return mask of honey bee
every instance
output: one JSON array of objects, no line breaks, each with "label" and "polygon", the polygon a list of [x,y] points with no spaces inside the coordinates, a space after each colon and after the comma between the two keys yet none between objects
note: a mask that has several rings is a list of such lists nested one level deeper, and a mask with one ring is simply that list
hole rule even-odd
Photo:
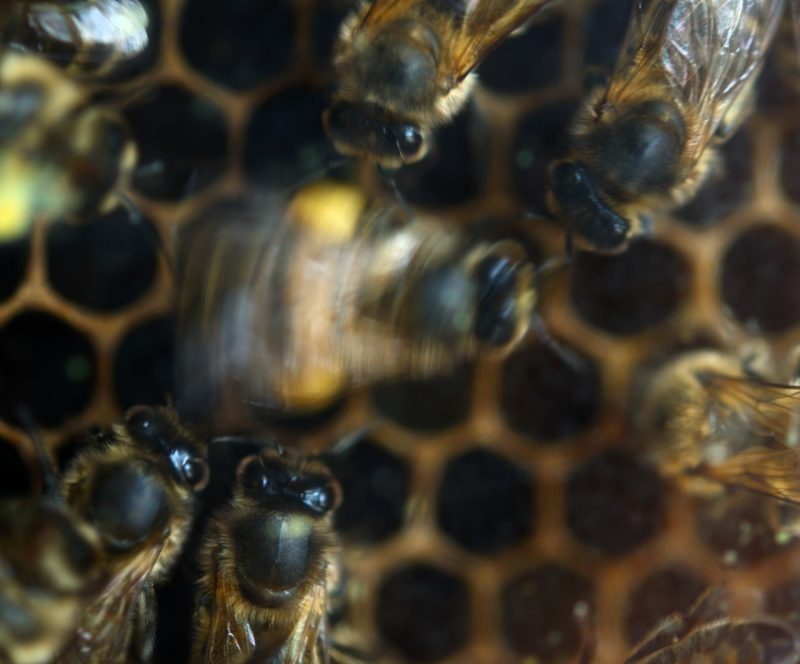
[{"label": "honey bee", "polygon": [[783,10],[783,0],[651,0],[646,6],[637,1],[616,68],[606,89],[595,90],[573,122],[570,155],[553,163],[549,169],[548,208],[567,223],[581,243],[594,250],[612,252],[623,250],[630,239],[648,230],[650,211],[683,204],[695,193],[715,162],[716,146],[731,136],[745,119],[751,106],[752,90]]},{"label": "honey bee", "polygon": [[375,0],[362,3],[343,23],[333,54],[333,67],[337,87],[332,104],[323,117],[324,126],[336,149],[343,154],[368,158],[387,168],[395,168],[422,160],[428,152],[429,134],[432,129],[448,122],[466,103],[476,80],[471,73],[493,47],[532,18],[549,0],[478,0],[446,2],[431,2],[424,0]]},{"label": "honey bee", "polygon": [[195,612],[196,637],[193,644],[192,661],[198,663],[280,662],[284,664],[319,664],[338,660],[335,645],[328,643],[327,596],[339,581],[338,546],[332,523],[334,513],[341,500],[339,486],[325,465],[318,460],[293,457],[279,447],[265,447],[260,453],[246,458],[238,466],[234,494],[230,503],[214,514],[206,531],[198,557],[201,573]]},{"label": "honey bee", "polygon": [[735,617],[731,615],[731,606],[722,588],[715,588],[703,594],[685,616],[677,614],[668,618],[635,647],[625,664],[658,664],[716,662],[728,662],[732,664],[791,664],[800,660],[800,639],[792,627],[779,619],[767,616],[755,617]]},{"label": "honey bee", "polygon": [[535,303],[534,270],[521,245],[508,239],[497,242],[474,241],[464,232],[418,218],[407,220],[393,207],[369,210],[363,192],[351,185],[321,182],[303,187],[285,207],[259,209],[236,204],[218,207],[192,225],[178,243],[179,357],[177,387],[180,407],[203,414],[224,396],[271,407],[304,409],[330,401],[349,385],[406,375],[425,376],[447,368],[457,360],[484,352],[506,353],[526,334]]},{"label": "honey bee", "polygon": [[149,44],[149,16],[139,0],[6,0],[0,10],[0,39],[9,50],[44,56],[52,62],[65,68],[68,74],[97,77],[106,75],[122,63],[131,60],[143,52]]},{"label": "honey bee", "polygon": [[17,664],[44,664],[52,661],[72,636],[83,612],[103,581],[103,554],[96,531],[79,519],[56,500],[42,496],[36,498],[12,500],[0,503],[0,660]]},{"label": "honey bee", "polygon": [[88,522],[98,533],[106,558],[104,569],[107,580],[83,613],[73,638],[56,661],[62,662],[120,662],[133,653],[134,661],[147,661],[152,653],[155,623],[154,585],[165,578],[180,552],[191,525],[196,492],[205,486],[209,473],[206,461],[207,445],[184,429],[171,409],[160,407],[137,407],[127,413],[123,424],[115,425],[111,436],[99,435],[100,446],[93,446],[77,457],[64,473],[63,481],[67,504],[74,513]]},{"label": "honey bee", "polygon": [[688,352],[667,363],[653,375],[645,391],[639,418],[640,433],[647,446],[646,453],[666,475],[688,478],[687,486],[695,492],[714,493],[721,486],[745,488],[791,503],[800,503],[800,476],[797,471],[800,460],[800,386],[788,384],[773,383],[750,373],[736,355],[710,350]]},{"label": "honey bee", "polygon": [[117,203],[119,191],[127,185],[136,161],[136,147],[121,116],[107,107],[90,104],[83,90],[65,78],[57,69],[38,57],[6,53],[0,57],[0,240],[10,240],[24,235],[35,221],[62,218],[84,218],[96,212],[107,212]]}]

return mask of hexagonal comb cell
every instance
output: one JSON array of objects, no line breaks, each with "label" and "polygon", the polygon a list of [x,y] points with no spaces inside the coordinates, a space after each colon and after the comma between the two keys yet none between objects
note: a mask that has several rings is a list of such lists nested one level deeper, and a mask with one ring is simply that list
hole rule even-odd
[{"label": "hexagonal comb cell", "polygon": [[572,535],[585,545],[610,555],[621,556],[631,552],[655,536],[664,526],[665,493],[657,471],[623,452],[611,451],[594,457],[575,469],[570,476],[565,487],[566,495],[567,523]]},{"label": "hexagonal comb cell", "polygon": [[597,369],[590,360],[579,355],[572,349],[568,349],[580,362],[573,364],[553,349],[542,343],[525,347],[511,355],[504,363],[502,376],[501,407],[507,421],[515,429],[539,442],[555,442],[578,433],[590,423],[597,410],[600,398],[600,383]]},{"label": "hexagonal comb cell", "polygon": [[291,3],[284,0],[273,0],[269,2],[253,2],[249,0],[237,0],[227,3],[224,11],[220,11],[219,3],[214,0],[196,0],[187,4],[181,20],[180,41],[188,61],[198,72],[218,84],[236,90],[247,90],[283,73],[291,63],[296,22]]},{"label": "hexagonal comb cell", "polygon": [[37,424],[46,427],[56,427],[81,413],[87,406],[94,390],[96,373],[96,356],[91,344],[85,335],[51,314],[40,311],[28,311],[18,315],[0,329],[0,418],[19,425],[18,407],[22,406],[28,409]]},{"label": "hexagonal comb cell", "polygon": [[377,591],[376,604],[376,614],[377,628],[384,641],[405,658],[419,662],[432,662],[455,654],[465,646],[469,639],[471,612],[468,587],[463,579],[434,565],[420,562],[415,562],[391,571],[382,580]]},{"label": "hexagonal comb cell", "polygon": [[139,160],[134,176],[134,188],[146,196],[160,200],[182,200],[207,187],[220,176],[226,165],[227,142],[224,116],[215,104],[180,87],[170,85],[148,91],[125,111],[139,150]]},{"label": "hexagonal comb cell", "polygon": [[139,404],[163,404],[172,394],[173,377],[172,373],[175,337],[174,320],[170,317],[160,317],[142,323],[129,330],[121,340],[116,353],[114,368],[114,388],[121,408],[126,409]]},{"label": "hexagonal comb cell", "polygon": [[366,436],[341,452],[330,454],[326,461],[343,488],[343,501],[336,514],[336,528],[346,540],[361,543],[376,543],[384,540],[399,531],[403,526],[405,507],[409,494],[411,474],[408,462]]},{"label": "hexagonal comb cell", "polygon": [[469,413],[474,372],[474,367],[469,364],[463,364],[450,373],[428,379],[388,383],[374,387],[372,397],[378,410],[392,420],[408,428],[419,431],[435,431],[445,429],[464,421]]},{"label": "hexagonal comb cell", "polygon": [[0,500],[19,497],[30,494],[33,488],[31,480],[31,470],[23,459],[15,443],[0,437],[0,466],[3,470],[3,482],[0,482]]},{"label": "hexagonal comb cell", "polygon": [[641,580],[629,597],[625,620],[625,632],[628,642],[632,645],[638,643],[660,622],[675,613],[686,614],[707,586],[706,582],[694,571],[682,565],[672,565],[654,571]]},{"label": "hexagonal comb cell", "polygon": [[666,320],[679,305],[687,293],[689,267],[683,257],[671,248],[652,240],[638,240],[623,254],[612,256],[580,252],[575,259],[571,288],[571,299],[576,309],[587,322],[613,334],[625,335],[641,332]]},{"label": "hexagonal comb cell", "polygon": [[0,243],[0,301],[11,297],[15,293],[22,283],[29,263],[30,253],[30,237],[24,237],[15,241]]},{"label": "hexagonal comb cell", "polygon": [[63,297],[83,307],[104,312],[119,310],[133,303],[152,286],[156,273],[159,236],[149,221],[142,219],[132,220],[128,210],[119,206],[111,213],[97,217],[87,224],[56,223],[49,229],[46,246],[48,279],[53,289]]},{"label": "hexagonal comb cell", "polygon": [[800,278],[800,239],[781,227],[765,223],[753,226],[736,237],[726,250],[720,270],[720,287],[723,300],[736,319],[747,326],[769,333],[783,332],[800,322],[800,293],[795,286]]},{"label": "hexagonal comb cell", "polygon": [[437,500],[437,522],[442,532],[468,551],[480,554],[496,554],[516,544],[532,533],[535,527],[534,482],[531,476],[508,460],[488,450],[476,448],[452,459],[446,464],[440,482]]},{"label": "hexagonal comb cell", "polygon": [[578,654],[584,644],[586,630],[584,626],[592,610],[594,592],[590,581],[556,563],[545,563],[508,580],[501,591],[501,616],[503,635],[511,648],[517,655],[539,662],[561,662]]}]

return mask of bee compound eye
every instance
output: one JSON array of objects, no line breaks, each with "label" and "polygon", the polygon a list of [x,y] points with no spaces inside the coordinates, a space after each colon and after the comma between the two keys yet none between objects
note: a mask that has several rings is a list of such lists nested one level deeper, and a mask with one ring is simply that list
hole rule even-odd
[{"label": "bee compound eye", "polygon": [[262,465],[260,457],[257,454],[244,459],[241,463],[237,472],[238,482],[242,489],[247,493],[253,495],[259,495],[265,493],[270,485],[269,477]]},{"label": "bee compound eye", "polygon": [[333,509],[337,501],[337,492],[336,488],[328,478],[319,478],[319,481],[305,488],[302,493],[302,501],[311,510],[319,514],[324,514]]},{"label": "bee compound eye", "polygon": [[154,441],[158,439],[163,433],[156,411],[152,407],[144,406],[136,406],[128,411],[125,416],[125,421],[126,427],[131,435],[138,440]]},{"label": "bee compound eye", "polygon": [[206,462],[200,459],[194,458],[189,458],[183,463],[182,472],[183,476],[186,482],[196,491],[205,487],[209,480],[210,471]]},{"label": "bee compound eye", "polygon": [[552,187],[557,191],[565,193],[569,193],[576,189],[582,180],[582,175],[580,170],[576,164],[571,161],[563,160],[555,163],[550,170],[550,182]]},{"label": "bee compound eye", "polygon": [[404,162],[408,163],[413,161],[417,161],[423,158],[427,152],[427,147],[425,139],[419,128],[413,125],[407,124],[401,126],[398,134],[398,144],[400,152]]}]

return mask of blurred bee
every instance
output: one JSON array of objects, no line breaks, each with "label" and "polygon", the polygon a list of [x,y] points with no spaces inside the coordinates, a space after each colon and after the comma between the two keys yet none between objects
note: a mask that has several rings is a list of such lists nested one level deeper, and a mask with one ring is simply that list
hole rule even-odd
[{"label": "blurred bee", "polygon": [[45,490],[37,496],[0,502],[0,661],[16,664],[42,664],[52,661],[72,636],[83,612],[103,582],[103,553],[96,531],[77,517],[65,506],[58,478],[43,446],[34,444],[40,456],[41,483]]},{"label": "blurred bee", "polygon": [[731,615],[731,606],[722,589],[717,588],[704,593],[685,616],[677,614],[668,618],[648,635],[635,647],[625,664],[672,664],[678,662],[727,662],[731,664],[793,664],[800,661],[800,639],[798,633],[789,625],[778,619],[766,616],[756,617],[735,617]]},{"label": "blurred bee", "polygon": [[134,58],[145,50],[149,42],[149,16],[139,0],[5,0],[0,10],[0,40],[9,50],[44,56],[52,62],[65,68],[67,73],[85,76],[99,77],[108,74],[121,64]]},{"label": "blurred bee", "polygon": [[549,0],[457,0],[449,2],[432,2],[424,0],[366,0],[344,21],[333,54],[333,66],[337,88],[332,105],[323,116],[324,127],[336,148],[342,154],[368,158],[387,168],[396,168],[419,161],[427,155],[430,130],[447,122],[463,107],[476,81],[471,73],[493,47],[532,18]]},{"label": "blurred bee", "polygon": [[111,436],[99,435],[101,445],[89,448],[68,467],[63,478],[67,503],[76,514],[85,519],[98,533],[106,555],[105,571],[108,580],[85,611],[74,637],[57,661],[106,663],[127,661],[131,655],[134,661],[147,661],[151,655],[155,633],[155,604],[154,585],[165,578],[181,550],[192,522],[196,492],[205,486],[209,473],[206,461],[207,445],[182,428],[172,410],[165,408],[137,407],[128,412],[123,424],[115,425]]},{"label": "blurred bee", "polygon": [[285,207],[257,210],[234,204],[216,208],[188,228],[178,242],[178,295],[179,329],[178,385],[179,406],[196,413],[209,413],[209,405],[234,398],[271,407],[305,409],[332,400],[346,385],[406,375],[426,376],[447,368],[459,359],[483,352],[507,353],[526,334],[536,299],[533,267],[519,243],[508,240],[498,242],[472,241],[465,232],[420,219],[407,220],[394,208],[367,210],[365,194],[350,185],[322,182],[305,187]]},{"label": "blurred bee", "polygon": [[665,474],[687,478],[687,487],[696,492],[716,493],[721,486],[741,487],[793,503],[800,503],[800,450],[800,389],[797,385],[773,383],[753,374],[733,355],[711,350],[688,352],[667,363],[654,374],[645,389],[638,420],[641,437],[647,446],[646,453]]},{"label": "blurred bee", "polygon": [[333,531],[333,515],[340,502],[340,488],[328,469],[318,460],[292,457],[280,448],[269,447],[243,460],[239,466],[232,501],[211,518],[198,557],[201,574],[195,612],[196,637],[193,644],[192,661],[197,663],[230,664],[249,662],[280,662],[284,664],[321,664],[331,661],[357,661],[338,658],[335,645],[329,643],[327,615],[329,594],[339,581],[338,544]]},{"label": "blurred bee", "polygon": [[550,165],[548,205],[553,213],[567,223],[580,241],[591,249],[611,252],[624,250],[629,240],[647,229],[651,210],[680,205],[695,193],[715,162],[715,146],[730,137],[745,119],[751,106],[752,90],[783,9],[783,0],[651,0],[645,9],[642,2],[637,2],[614,74],[605,90],[595,90],[573,123],[570,155]]},{"label": "blurred bee", "polygon": [[84,218],[96,212],[108,212],[117,202],[120,190],[126,187],[136,161],[136,149],[126,125],[119,114],[104,106],[92,105],[83,90],[65,78],[61,72],[38,57],[6,53],[0,57],[0,241],[15,239],[25,234],[36,220],[50,221],[61,217]]}]

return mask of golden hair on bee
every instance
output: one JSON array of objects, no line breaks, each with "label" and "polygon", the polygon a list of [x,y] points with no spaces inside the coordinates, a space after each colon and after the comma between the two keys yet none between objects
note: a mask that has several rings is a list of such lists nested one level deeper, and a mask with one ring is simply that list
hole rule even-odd
[{"label": "golden hair on bee", "polygon": [[752,92],[783,10],[783,0],[652,0],[636,3],[615,70],[606,88],[593,91],[573,122],[569,155],[550,164],[548,206],[553,214],[567,224],[582,247],[612,253],[624,250],[631,239],[646,231],[651,214],[680,205],[694,195],[715,163],[717,146],[731,136],[746,118],[752,105]]},{"label": "golden hair on bee", "polygon": [[536,301],[534,270],[523,247],[513,240],[487,241],[473,238],[462,229],[419,218],[407,219],[397,207],[370,206],[364,193],[353,185],[322,180],[304,187],[287,203],[233,202],[217,206],[183,229],[177,241],[179,336],[177,390],[179,407],[203,415],[224,399],[237,399],[270,407],[301,409],[326,404],[348,387],[382,379],[430,375],[446,370],[458,360],[488,353],[507,354],[526,334]]},{"label": "golden hair on bee", "polygon": [[458,0],[454,2],[423,0],[375,0],[362,2],[343,22],[333,53],[333,68],[337,87],[332,104],[323,117],[325,128],[339,153],[370,159],[385,168],[395,168],[421,160],[427,155],[431,129],[450,121],[466,102],[474,85],[473,70],[494,46],[532,19],[551,0]]},{"label": "golden hair on bee", "polygon": [[797,385],[776,383],[751,373],[737,355],[713,350],[686,352],[667,362],[652,375],[644,389],[637,423],[643,451],[665,474],[675,477],[689,490],[713,493],[727,486],[747,489],[791,503],[800,502],[800,476],[798,472],[798,426],[800,422],[800,389]]},{"label": "golden hair on bee", "polygon": [[207,444],[185,429],[170,408],[141,406],[128,411],[123,422],[114,426],[111,435],[102,435],[70,464],[64,474],[63,481],[67,505],[97,531],[106,555],[105,570],[108,579],[85,611],[75,635],[57,661],[108,662],[126,661],[131,651],[136,653],[137,661],[146,661],[152,652],[156,611],[154,585],[165,578],[179,555],[190,529],[194,513],[195,494],[208,482]]},{"label": "golden hair on bee", "polygon": [[12,51],[43,56],[53,63],[65,69],[68,74],[88,78],[102,77],[144,52],[150,42],[148,31],[149,17],[140,0],[71,0],[64,2],[49,0],[8,0],[0,9],[0,36],[6,48]]},{"label": "golden hair on bee", "polygon": [[119,192],[127,186],[136,162],[136,149],[126,124],[120,115],[110,107],[92,104],[85,90],[65,77],[63,73],[39,57],[6,52],[0,55],[0,124],[2,128],[2,144],[0,148],[0,240],[14,240],[26,234],[36,221],[52,221],[59,218],[82,219],[98,212],[106,212],[117,202]]},{"label": "golden hair on bee", "polygon": [[266,447],[258,454],[244,458],[237,469],[233,498],[229,504],[216,512],[209,523],[198,556],[201,575],[198,585],[195,614],[196,633],[193,645],[192,662],[234,664],[252,661],[279,661],[287,663],[324,664],[331,655],[327,621],[328,597],[339,581],[339,546],[333,530],[333,515],[341,500],[339,484],[320,460],[295,456],[279,447]]}]

